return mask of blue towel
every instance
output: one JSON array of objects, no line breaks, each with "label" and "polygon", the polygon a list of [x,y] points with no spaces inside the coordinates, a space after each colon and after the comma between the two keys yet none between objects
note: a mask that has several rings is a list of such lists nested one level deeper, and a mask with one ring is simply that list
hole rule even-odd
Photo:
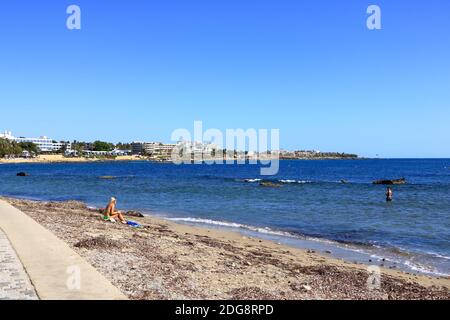
[{"label": "blue towel", "polygon": [[138,223],[133,221],[127,221],[127,224],[132,227],[135,228],[139,228],[143,226]]}]

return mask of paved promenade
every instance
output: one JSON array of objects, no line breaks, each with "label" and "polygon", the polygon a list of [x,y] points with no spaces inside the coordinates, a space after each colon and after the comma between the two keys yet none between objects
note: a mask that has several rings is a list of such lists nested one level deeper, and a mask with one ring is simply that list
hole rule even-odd
[{"label": "paved promenade", "polygon": [[29,278],[24,269],[22,264],[18,258],[11,244],[3,231],[0,228],[0,300],[7,299],[34,300],[39,299],[31,283]]},{"label": "paved promenade", "polygon": [[[18,299],[39,298],[43,300],[93,299],[108,300],[121,300],[127,298],[102,275],[64,242],[24,213],[4,201],[0,200],[0,254],[0,298],[3,293],[5,298]],[[33,288],[30,284],[30,279],[36,293],[33,293]]]}]

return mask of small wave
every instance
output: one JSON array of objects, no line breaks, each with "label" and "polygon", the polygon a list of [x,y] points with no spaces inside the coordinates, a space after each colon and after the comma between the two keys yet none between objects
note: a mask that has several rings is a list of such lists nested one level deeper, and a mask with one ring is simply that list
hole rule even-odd
[{"label": "small wave", "polygon": [[392,247],[394,248],[389,248],[390,251],[398,255],[407,256],[412,256],[416,255],[427,256],[440,259],[449,260],[450,260],[450,256],[443,255],[432,251],[421,250],[417,250],[413,252],[409,251],[407,248],[399,247]]},{"label": "small wave", "polygon": [[252,183],[256,182],[260,182],[263,180],[261,179],[244,179],[244,182]]},{"label": "small wave", "polygon": [[442,255],[438,253],[430,251],[421,251],[420,253],[425,255],[430,256],[434,258],[442,259],[446,260],[450,260],[450,257],[448,256]]},{"label": "small wave", "polygon": [[432,252],[426,252],[429,254],[433,256],[441,259],[450,260],[450,257],[448,256],[446,256]]},{"label": "small wave", "polygon": [[446,273],[442,273],[438,271],[434,268],[426,266],[411,262],[410,260],[406,260],[405,262],[404,260],[404,265],[405,265],[410,269],[414,271],[416,271],[420,273],[433,275],[436,276],[448,276],[450,275]]},{"label": "small wave", "polygon": [[287,184],[302,184],[313,183],[310,181],[304,180],[284,179],[278,179],[280,180],[275,179],[271,180],[272,179],[251,178],[249,179],[238,179],[235,181],[242,181],[248,183],[265,182],[269,182]]},{"label": "small wave", "polygon": [[281,179],[283,180],[277,180],[280,182],[286,184],[305,184],[312,183],[311,181],[303,180],[285,180]]},{"label": "small wave", "polygon": [[[276,230],[266,227],[258,227],[239,223],[200,218],[187,217],[185,218],[167,218],[165,219],[172,221],[198,224],[211,225],[228,228],[241,229],[253,232],[264,234],[271,236],[277,236],[318,242],[335,246],[370,256],[372,258],[381,260],[385,260],[391,263],[403,265],[409,270],[418,272],[424,274],[439,276],[448,276],[448,274],[440,272],[431,266],[427,266],[411,261],[414,255],[411,253],[398,248],[391,248],[385,252],[389,254],[375,253],[369,248],[387,250],[384,247],[366,243],[361,245],[353,243],[344,244],[339,241],[322,238],[284,231]],[[450,258],[445,256],[439,256],[445,259]],[[390,255],[389,252],[394,254],[394,256]]]},{"label": "small wave", "polygon": [[[391,248],[387,249],[382,247],[382,250],[386,250],[385,254],[380,253],[371,254],[370,257],[374,259],[382,260],[396,264],[403,264],[408,269],[414,272],[431,275],[438,276],[449,276],[449,274],[438,271],[435,267],[428,265],[424,265],[414,261],[416,254],[409,252],[404,251],[398,248]],[[429,254],[437,258],[439,255],[433,254]],[[441,256],[444,259],[449,257]],[[394,256],[390,255],[390,253],[394,253]]]},{"label": "small wave", "polygon": [[255,232],[267,234],[272,235],[288,237],[298,237],[291,233],[283,231],[274,230],[270,228],[266,227],[257,227],[238,223],[222,221],[214,220],[210,219],[196,218],[188,217],[186,218],[167,218],[167,220],[173,221],[177,221],[194,223],[214,225],[223,227],[244,229]]}]

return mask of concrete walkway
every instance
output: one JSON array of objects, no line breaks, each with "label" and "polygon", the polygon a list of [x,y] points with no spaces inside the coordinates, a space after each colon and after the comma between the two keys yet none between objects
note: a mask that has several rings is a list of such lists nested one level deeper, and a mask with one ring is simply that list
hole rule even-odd
[{"label": "concrete walkway", "polygon": [[37,300],[38,297],[31,282],[7,237],[1,229],[0,232],[0,300],[6,299],[11,300],[11,299],[18,300]]},{"label": "concrete walkway", "polygon": [[[34,287],[35,291],[40,299],[62,300],[69,299],[86,299],[119,300],[127,298],[102,275],[64,242],[24,213],[0,199],[0,228],[9,240],[8,242],[2,241],[4,251],[0,248],[0,261],[4,261],[0,266],[0,272],[2,267],[9,268],[10,275],[4,285],[8,288],[17,288],[17,290],[6,290],[12,293],[10,298],[17,299],[27,298],[22,296],[13,296],[13,292],[32,296],[31,292],[27,291],[27,277],[23,278],[24,273],[19,272],[24,269]],[[17,259],[14,263],[14,250],[23,266],[21,269]],[[11,245],[15,249],[11,251]]]}]

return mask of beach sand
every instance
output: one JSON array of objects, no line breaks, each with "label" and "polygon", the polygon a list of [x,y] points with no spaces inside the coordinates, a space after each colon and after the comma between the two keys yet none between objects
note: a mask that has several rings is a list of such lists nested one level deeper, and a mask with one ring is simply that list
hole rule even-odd
[{"label": "beach sand", "polygon": [[133,155],[129,156],[119,156],[110,159],[96,158],[75,157],[73,158],[69,157],[65,157],[62,155],[46,155],[42,154],[35,158],[16,158],[10,159],[0,158],[0,163],[34,163],[72,163],[85,162],[108,161],[130,161],[143,160],[143,157]]},{"label": "beach sand", "polygon": [[150,216],[143,218],[129,218],[142,224],[145,228],[135,229],[118,223],[104,222],[98,212],[79,202],[43,202],[2,198],[30,216],[67,243],[131,299],[450,299],[450,278],[434,278],[382,268],[380,289],[370,289],[367,285],[369,274],[367,266],[338,260],[313,252],[285,246],[269,241],[246,237],[234,232],[178,224]]}]

